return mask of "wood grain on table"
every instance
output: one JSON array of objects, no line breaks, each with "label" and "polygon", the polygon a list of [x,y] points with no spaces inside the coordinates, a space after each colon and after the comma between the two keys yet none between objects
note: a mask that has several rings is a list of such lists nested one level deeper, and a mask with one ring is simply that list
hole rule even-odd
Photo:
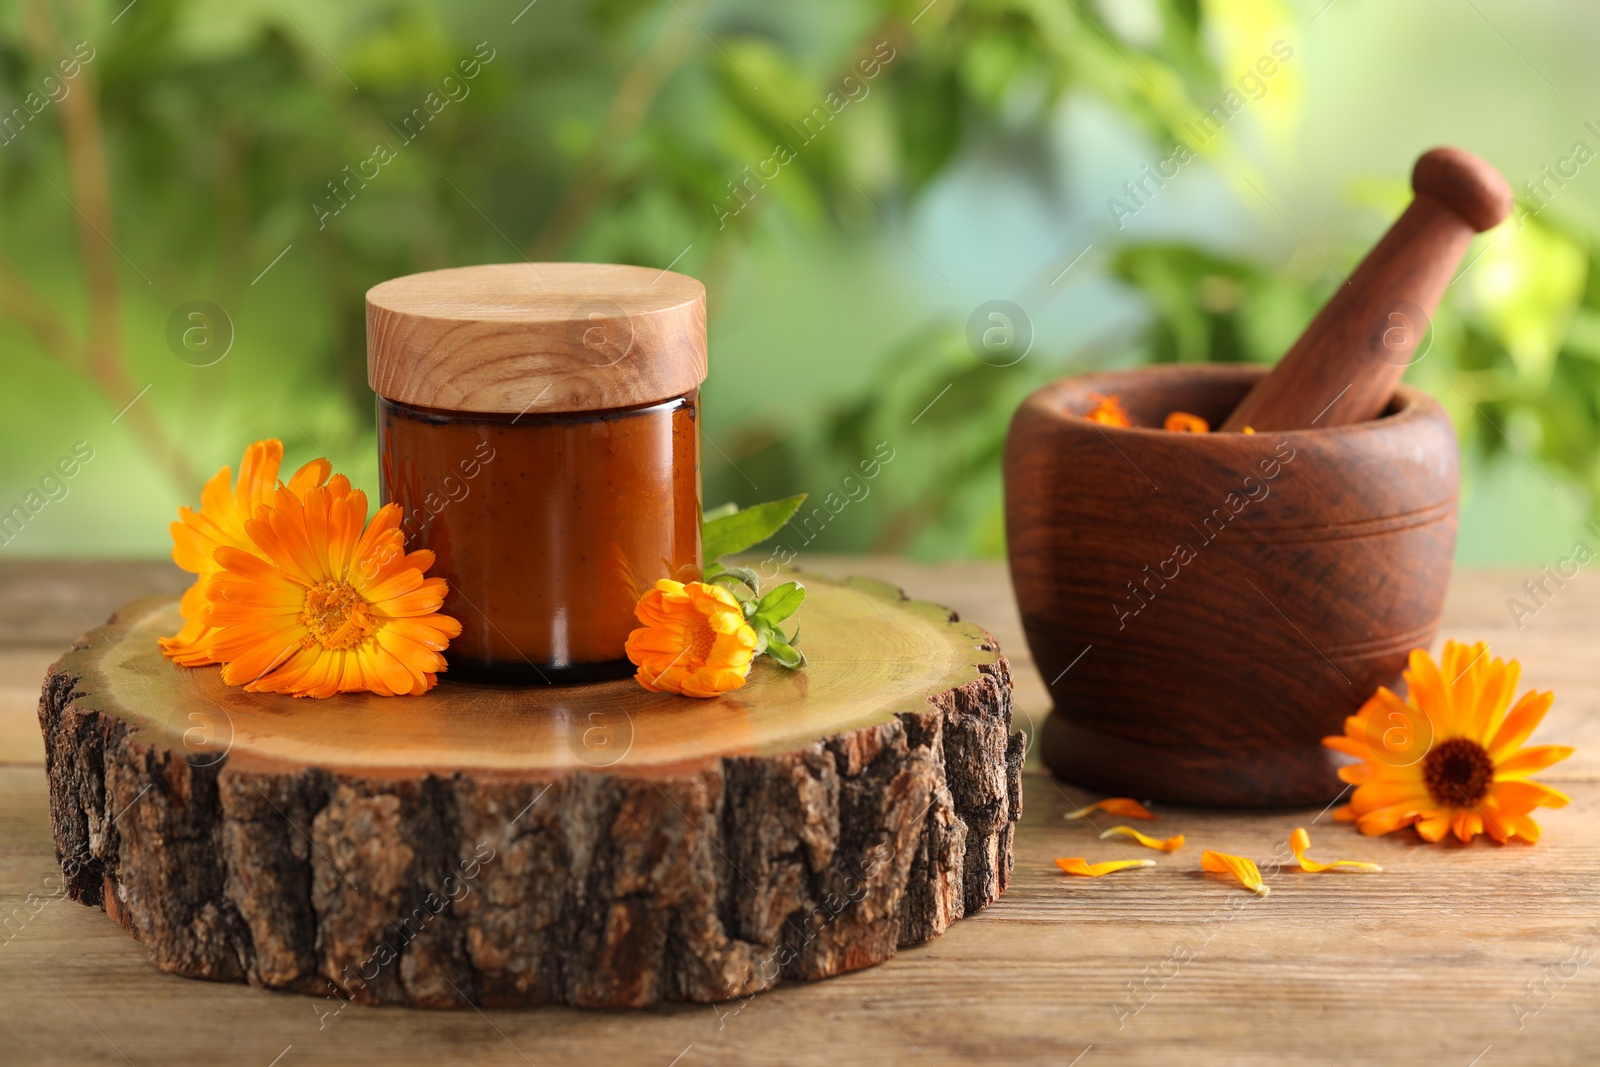
[{"label": "wood grain on table", "polygon": [[[1057,855],[1115,858],[1132,847],[1097,841],[1092,826],[1060,818],[1092,795],[1033,770],[1027,774],[1013,885],[997,905],[883,965],[824,982],[787,986],[744,1002],[628,1013],[546,1009],[439,1012],[347,1006],[328,1001],[169,977],[147,964],[142,947],[101,912],[60,901],[35,713],[38,684],[50,661],[119,604],[141,594],[181,590],[183,578],[165,563],[12,562],[0,566],[0,1013],[0,1063],[235,1063],[259,1066],[357,1062],[594,1064],[817,1063],[1274,1063],[1499,1065],[1593,1063],[1600,1058],[1600,862],[1595,806],[1600,800],[1600,581],[1581,571],[1518,629],[1507,604],[1534,570],[1458,573],[1447,608],[1443,636],[1488,640],[1497,655],[1521,658],[1524,686],[1555,689],[1557,702],[1535,740],[1578,745],[1578,754],[1540,776],[1574,796],[1569,808],[1539,813],[1546,834],[1538,846],[1423,846],[1408,831],[1373,840],[1310,810],[1255,812],[1163,808],[1155,831],[1187,834],[1187,847],[1172,855],[1144,852],[1160,866],[1093,879],[1069,879],[1051,864]],[[875,576],[952,607],[995,632],[1016,668],[1018,725],[1032,733],[1050,702],[1023,644],[1002,563],[918,565],[893,559],[802,558],[816,572]],[[1314,856],[1381,862],[1383,874],[1277,872],[1264,900],[1197,868],[1202,847],[1268,859],[1295,825],[1311,825]]]}]

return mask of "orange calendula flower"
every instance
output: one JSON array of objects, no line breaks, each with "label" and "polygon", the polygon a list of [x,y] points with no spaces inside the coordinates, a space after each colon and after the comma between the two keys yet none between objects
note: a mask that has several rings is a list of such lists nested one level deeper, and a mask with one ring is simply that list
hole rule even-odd
[{"label": "orange calendula flower", "polygon": [[1057,858],[1054,863],[1067,874],[1090,877],[1097,877],[1124,869],[1155,866],[1154,861],[1148,860],[1124,860],[1089,863],[1083,858],[1072,857],[1068,858]]},{"label": "orange calendula flower", "polygon": [[1184,835],[1180,834],[1165,838],[1157,838],[1148,836],[1129,826],[1120,825],[1109,828],[1100,834],[1100,839],[1105,840],[1115,836],[1131,838],[1146,847],[1171,853],[1182,847],[1185,841]]},{"label": "orange calendula flower", "polygon": [[1090,392],[1088,397],[1095,402],[1095,406],[1083,416],[1091,421],[1110,426],[1125,427],[1131,426],[1131,422],[1118,397]]},{"label": "orange calendula flower", "polygon": [[1206,433],[1210,432],[1210,426],[1207,420],[1199,416],[1180,411],[1174,411],[1169,413],[1164,422],[1164,429],[1173,432]]},{"label": "orange calendula flower", "polygon": [[1257,865],[1251,860],[1245,857],[1206,850],[1202,853],[1201,864],[1205,871],[1230,875],[1237,879],[1244,887],[1263,897],[1269,895],[1271,889],[1265,885]]},{"label": "orange calendula flower", "polygon": [[1323,738],[1324,745],[1362,761],[1339,769],[1341,779],[1357,786],[1349,803],[1334,813],[1339,821],[1354,822],[1364,834],[1381,835],[1409,825],[1426,841],[1436,842],[1452,831],[1464,843],[1483,831],[1502,844],[1513,838],[1536,843],[1542,831],[1530,814],[1536,807],[1562,808],[1570,799],[1556,789],[1531,780],[1531,775],[1571,755],[1574,749],[1560,745],[1522,746],[1553,704],[1553,693],[1527,691],[1512,706],[1521,664],[1491,657],[1484,642],[1470,646],[1447,640],[1439,665],[1422,649],[1413,650],[1405,676],[1409,695],[1404,700],[1383,687],[1345,722],[1345,735]]},{"label": "orange calendula flower", "polygon": [[[170,525],[174,544],[171,558],[181,569],[197,575],[195,582],[185,591],[179,605],[184,624],[177,635],[158,639],[163,653],[183,666],[200,666],[217,662],[205,650],[216,632],[201,621],[206,581],[222,568],[214,559],[217,548],[224,546],[256,553],[244,526],[260,506],[272,503],[276,495],[283,448],[281,441],[269,438],[249,445],[240,461],[238,482],[230,485],[231,471],[225,465],[202,489],[200,511],[180,506],[179,519]],[[300,497],[312,486],[325,484],[332,470],[327,460],[319,458],[304,465],[289,479],[287,490]]]},{"label": "orange calendula flower", "polygon": [[745,620],[738,600],[727,590],[715,584],[660,579],[639,601],[634,614],[645,625],[630,634],[625,645],[628,657],[638,668],[636,679],[646,690],[707,698],[743,687],[758,643],[757,633]]},{"label": "orange calendula flower", "polygon": [[1344,860],[1339,860],[1328,862],[1320,862],[1309,859],[1303,854],[1311,847],[1308,832],[1303,828],[1296,828],[1292,833],[1289,840],[1291,848],[1301,868],[1307,872],[1318,873],[1341,867],[1361,870],[1382,871],[1381,866],[1367,862]]},{"label": "orange calendula flower", "polygon": [[1080,807],[1076,810],[1065,814],[1064,818],[1068,820],[1084,819],[1098,809],[1114,815],[1150,820],[1158,818],[1135,799],[1123,797],[1111,797]]},{"label": "orange calendula flower", "polygon": [[244,526],[260,555],[226,545],[215,550],[221,571],[206,583],[204,621],[218,630],[206,652],[224,665],[222,680],[250,691],[318,697],[363,690],[383,695],[417,695],[432,689],[447,665],[441,653],[461,630],[460,622],[438,612],[447,590],[445,579],[423,577],[435,560],[432,551],[405,552],[399,504],[385,504],[367,524],[367,498],[341,475],[303,493],[282,492]]}]

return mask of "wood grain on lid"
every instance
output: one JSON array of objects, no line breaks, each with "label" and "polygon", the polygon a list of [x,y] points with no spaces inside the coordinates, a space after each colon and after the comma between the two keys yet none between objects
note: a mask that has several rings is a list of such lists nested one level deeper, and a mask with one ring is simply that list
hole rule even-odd
[{"label": "wood grain on lid", "polygon": [[391,400],[425,407],[486,413],[561,412],[613,409],[656,402],[693,391],[706,377],[705,292],[701,282],[681,274],[637,266],[577,263],[521,263],[473,266],[413,274],[379,284],[367,292],[368,380],[374,391]]}]

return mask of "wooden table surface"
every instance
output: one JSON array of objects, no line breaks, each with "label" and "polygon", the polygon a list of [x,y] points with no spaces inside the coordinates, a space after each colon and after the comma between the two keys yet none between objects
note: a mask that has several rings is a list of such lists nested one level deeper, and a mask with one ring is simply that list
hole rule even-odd
[{"label": "wooden table surface", "polygon": [[[1311,810],[1246,813],[1165,807],[1158,831],[1187,834],[1189,845],[1152,867],[1093,880],[1063,876],[1050,861],[1061,854],[1113,859],[1119,851],[1061,815],[1091,796],[1030,767],[1011,888],[997,905],[882,966],[820,983],[789,985],[745,1002],[638,1012],[593,1012],[563,1008],[444,1012],[352,1006],[333,1015],[334,1002],[170,977],[151,968],[140,945],[102,913],[60,900],[34,707],[45,667],[74,639],[133,596],[182,588],[169,564],[104,562],[0,563],[0,1056],[0,1063],[236,1063],[262,1067],[365,1062],[696,1065],[710,1063],[1079,1063],[1502,1065],[1600,1063],[1600,828],[1594,814],[1600,794],[1600,580],[1582,572],[1518,629],[1506,603],[1535,572],[1458,573],[1446,611],[1446,636],[1488,640],[1496,653],[1523,660],[1523,685],[1554,689],[1558,700],[1536,740],[1578,745],[1577,755],[1540,776],[1572,794],[1572,806],[1540,815],[1545,837],[1537,847],[1424,846],[1407,831],[1372,840]],[[946,603],[995,632],[1017,671],[1018,725],[1032,732],[1050,702],[1026,651],[1002,564],[984,562],[921,566],[892,559],[802,559],[820,573],[869,575],[898,583],[917,597]],[[1268,859],[1295,825],[1312,825],[1315,855],[1381,862],[1383,874],[1277,872],[1265,899],[1197,870],[1202,847]]]}]

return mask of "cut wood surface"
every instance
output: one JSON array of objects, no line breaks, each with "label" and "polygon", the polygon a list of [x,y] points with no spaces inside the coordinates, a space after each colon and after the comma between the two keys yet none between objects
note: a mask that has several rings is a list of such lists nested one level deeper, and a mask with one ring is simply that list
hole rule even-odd
[{"label": "cut wood surface", "polygon": [[764,991],[785,978],[821,978],[875,964],[995,901],[1007,882],[1024,740],[1011,732],[1009,668],[989,634],[879,582],[809,579],[805,621],[809,668],[791,672],[762,660],[744,688],[709,702],[647,692],[630,679],[588,685],[510,688],[443,681],[427,696],[401,699],[355,694],[311,701],[226,687],[217,668],[181,669],[162,658],[155,640],[182,624],[172,597],[135,600],[51,667],[40,708],[56,838],[71,898],[103,908],[134,932],[163,971],[374,1002],[447,1007],[469,1003],[632,1007],[672,1000],[718,1001]]},{"label": "cut wood surface", "polygon": [[[1425,846],[1406,834],[1366,839],[1311,808],[1262,813],[1162,806],[1149,832],[1187,834],[1188,845],[1169,856],[1096,839],[1109,820],[1065,823],[1061,815],[1098,796],[1031,769],[1023,775],[1026,806],[1015,834],[1015,877],[999,902],[879,966],[823,982],[787,983],[756,998],[617,1013],[550,1006],[441,1012],[264,993],[235,983],[198,983],[158,972],[139,944],[98,911],[63,901],[36,719],[37,685],[62,646],[135,594],[182,589],[183,577],[166,565],[70,562],[0,565],[0,962],[0,1062],[115,1064],[507,1063],[566,1064],[925,1063],[1151,1064],[1526,1065],[1591,1064],[1600,1041],[1600,822],[1600,687],[1592,651],[1600,641],[1600,585],[1584,569],[1519,628],[1506,604],[1538,570],[1456,571],[1440,636],[1490,641],[1496,653],[1523,660],[1523,686],[1555,689],[1557,702],[1535,740],[1578,745],[1577,755],[1540,776],[1572,794],[1571,807],[1540,813],[1546,835],[1537,847]],[[802,558],[819,572],[869,574],[951,607],[997,636],[1015,672],[1016,724],[1032,736],[1050,702],[1022,639],[1001,562],[917,565],[895,560]],[[1198,849],[1209,847],[1269,860],[1295,825],[1310,826],[1314,856],[1378,861],[1383,874],[1277,872],[1266,900],[1199,870]],[[1075,880],[1054,869],[1054,856],[1123,857],[1157,861],[1158,867]]]}]

